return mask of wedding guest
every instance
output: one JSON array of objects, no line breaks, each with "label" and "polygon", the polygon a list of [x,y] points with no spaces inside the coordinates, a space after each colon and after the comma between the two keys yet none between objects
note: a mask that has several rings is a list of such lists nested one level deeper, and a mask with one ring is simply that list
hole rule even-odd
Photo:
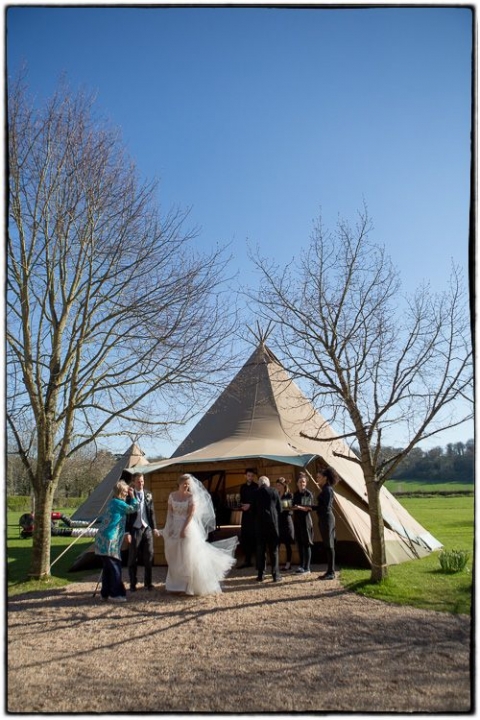
[{"label": "wedding guest", "polygon": [[284,544],[286,549],[286,564],[280,569],[285,570],[291,570],[292,546],[295,541],[292,504],[293,496],[289,489],[289,482],[281,476],[276,482],[276,489],[279,494],[282,508],[280,516],[280,545]]},{"label": "wedding guest", "polygon": [[293,495],[292,504],[292,508],[294,512],[294,523],[295,537],[299,553],[300,563],[296,570],[296,573],[310,574],[311,570],[310,568],[311,558],[311,549],[313,545],[313,524],[311,514],[313,503],[313,494],[307,488],[307,478],[305,473],[300,473],[297,480],[297,490]]},{"label": "wedding guest", "polygon": [[121,548],[125,533],[125,522],[126,516],[137,512],[139,504],[137,499],[133,495],[133,488],[129,487],[126,482],[120,480],[113,487],[113,498],[108,502],[105,512],[100,519],[100,524],[95,539],[95,553],[101,557],[102,563],[102,579],[101,596],[103,600],[109,600],[113,602],[126,602],[126,590],[122,580]]},{"label": "wedding guest", "polygon": [[327,570],[325,574],[321,575],[318,579],[327,580],[335,579],[335,519],[333,511],[333,504],[334,494],[333,487],[339,482],[339,477],[335,470],[329,466],[316,473],[317,482],[321,489],[317,501],[317,512],[319,527],[327,557]]},{"label": "wedding guest", "polygon": [[279,569],[279,544],[280,540],[279,525],[279,520],[281,513],[281,507],[279,494],[275,489],[270,487],[269,477],[261,476],[258,481],[258,489],[252,501],[252,511],[255,519],[256,547],[257,581],[263,581],[265,576],[267,549],[268,551],[273,580],[277,582],[281,580]]},{"label": "wedding guest", "polygon": [[153,590],[152,577],[152,569],[154,558],[154,549],[153,536],[160,536],[157,527],[152,493],[144,490],[144,475],[136,472],[132,477],[135,496],[139,502],[139,507],[137,513],[128,515],[126,522],[126,538],[129,545],[128,564],[130,587],[130,591],[136,591],[137,581],[137,569],[140,557],[144,567],[144,586],[149,590]]},{"label": "wedding guest", "polygon": [[255,530],[255,522],[251,508],[251,504],[258,489],[258,485],[255,481],[255,471],[251,468],[247,468],[245,472],[245,482],[240,489],[240,499],[242,512],[240,537],[242,549],[245,556],[244,563],[238,567],[241,568],[252,567],[252,557],[255,552],[256,539]]}]

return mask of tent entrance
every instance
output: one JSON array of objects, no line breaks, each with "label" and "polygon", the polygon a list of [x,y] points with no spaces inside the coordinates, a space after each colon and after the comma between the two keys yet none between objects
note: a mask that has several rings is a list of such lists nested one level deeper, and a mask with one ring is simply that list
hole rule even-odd
[{"label": "tent entrance", "polygon": [[230,524],[230,511],[227,506],[226,497],[226,474],[225,470],[216,469],[207,471],[195,471],[194,476],[201,482],[210,494],[215,511],[217,527]]}]

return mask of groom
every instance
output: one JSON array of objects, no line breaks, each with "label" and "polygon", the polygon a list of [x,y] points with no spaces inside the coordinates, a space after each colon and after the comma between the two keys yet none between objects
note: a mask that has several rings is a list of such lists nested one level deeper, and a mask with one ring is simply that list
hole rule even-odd
[{"label": "groom", "polygon": [[128,563],[130,590],[135,592],[137,583],[137,572],[138,558],[142,557],[144,568],[144,585],[149,590],[153,590],[152,577],[152,570],[154,555],[153,536],[160,536],[157,529],[152,493],[144,491],[144,475],[136,472],[133,476],[134,495],[140,503],[138,512],[127,516],[126,525],[126,536],[129,546]]}]

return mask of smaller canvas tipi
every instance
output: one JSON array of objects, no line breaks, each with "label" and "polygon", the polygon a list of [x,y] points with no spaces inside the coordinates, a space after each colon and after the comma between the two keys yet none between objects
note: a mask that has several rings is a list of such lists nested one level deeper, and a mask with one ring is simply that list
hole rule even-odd
[{"label": "smaller canvas tipi", "polygon": [[149,464],[143,452],[137,444],[133,443],[126,453],[121,457],[96,488],[92,492],[82,505],[78,508],[72,516],[72,520],[79,520],[91,522],[101,514],[107,502],[112,496],[112,489],[114,485],[121,477],[124,470],[139,465],[145,466]]}]

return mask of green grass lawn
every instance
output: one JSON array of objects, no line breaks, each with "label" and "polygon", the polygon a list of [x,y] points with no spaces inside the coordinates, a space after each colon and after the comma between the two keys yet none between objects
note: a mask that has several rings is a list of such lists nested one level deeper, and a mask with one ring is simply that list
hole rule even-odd
[{"label": "green grass lawn", "polygon": [[[370,571],[344,567],[340,573],[341,582],[348,589],[370,597],[389,602],[454,613],[470,613],[471,607],[474,524],[474,498],[470,496],[453,497],[439,496],[422,498],[402,498],[402,505],[435,537],[443,544],[446,550],[466,550],[471,553],[470,560],[465,571],[451,575],[441,572],[438,550],[427,557],[390,567],[389,576],[382,584],[369,583]],[[62,586],[81,579],[93,571],[68,573],[69,569],[78,555],[92,544],[92,538],[79,539],[52,568],[52,577],[45,581],[28,580],[31,558],[32,539],[20,539],[19,534],[18,519],[22,513],[9,511],[7,517],[8,595]],[[68,537],[52,537],[51,562],[73,541]],[[72,509],[60,511],[72,515]]]},{"label": "green grass lawn", "polygon": [[370,571],[350,568],[341,568],[341,583],[347,588],[364,595],[380,600],[446,612],[470,614],[471,609],[474,521],[474,498],[470,496],[464,497],[451,497],[440,496],[424,498],[405,498],[400,502],[415,518],[424,527],[443,544],[445,550],[466,550],[471,554],[466,570],[453,574],[446,574],[441,571],[439,560],[439,550],[424,558],[389,567],[389,577],[379,585],[369,583]]},{"label": "green grass lawn", "polygon": [[[7,570],[8,594],[13,595],[35,590],[42,590],[54,587],[59,587],[78,580],[87,575],[92,574],[92,570],[69,573],[68,571],[80,553],[88,548],[93,543],[93,538],[81,538],[77,540],[71,537],[51,537],[51,563],[69,546],[74,542],[75,543],[52,568],[51,578],[40,581],[28,579],[31,561],[32,538],[20,538],[18,520],[23,512],[7,511]],[[73,513],[72,508],[57,510],[69,516]]]},{"label": "green grass lawn", "polygon": [[385,486],[390,492],[395,493],[417,492],[426,493],[451,492],[474,492],[474,483],[451,482],[432,480],[427,481],[416,479],[402,479],[400,480],[390,480],[385,483]]}]

